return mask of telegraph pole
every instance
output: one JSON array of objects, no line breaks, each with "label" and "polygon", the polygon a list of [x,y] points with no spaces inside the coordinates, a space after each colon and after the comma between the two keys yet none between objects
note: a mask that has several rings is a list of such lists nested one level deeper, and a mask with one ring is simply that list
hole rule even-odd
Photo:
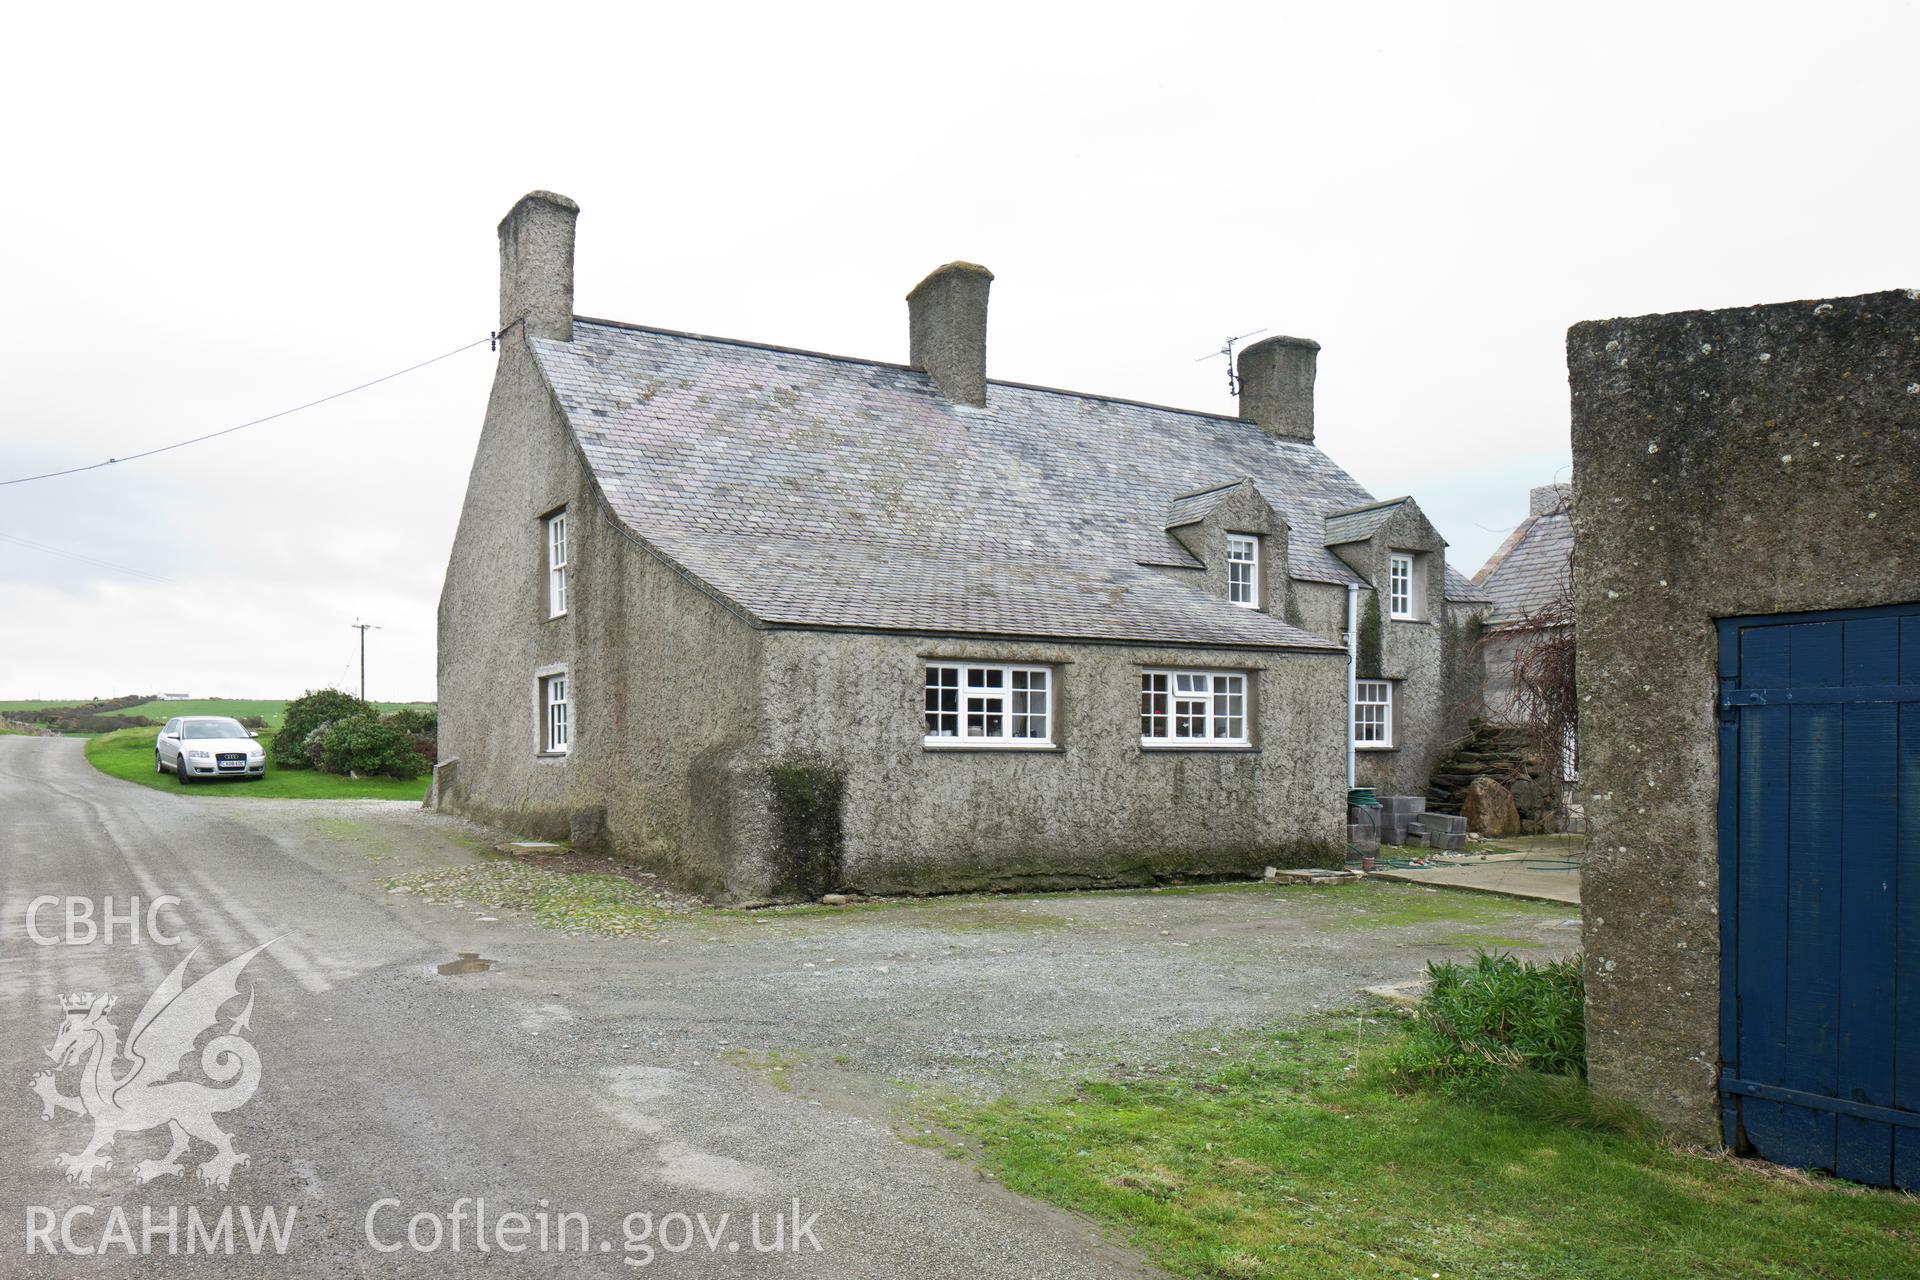
[{"label": "telegraph pole", "polygon": [[366,698],[366,632],[370,629],[382,629],[376,625],[357,621],[352,627],[360,632],[360,699],[364,702]]}]

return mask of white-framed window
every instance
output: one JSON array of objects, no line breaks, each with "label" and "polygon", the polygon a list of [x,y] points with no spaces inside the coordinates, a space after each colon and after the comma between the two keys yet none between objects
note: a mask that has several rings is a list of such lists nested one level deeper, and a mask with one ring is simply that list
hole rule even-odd
[{"label": "white-framed window", "polygon": [[548,517],[545,522],[547,552],[549,617],[559,617],[567,613],[568,580],[567,575],[569,550],[567,512],[562,510]]},{"label": "white-framed window", "polygon": [[924,683],[924,741],[930,745],[1043,747],[1051,745],[1051,669],[1038,667],[943,662],[926,664]]},{"label": "white-framed window", "polygon": [[1251,535],[1227,534],[1226,547],[1229,601],[1233,604],[1252,609],[1259,608],[1259,538]]},{"label": "white-framed window", "polygon": [[1389,555],[1389,613],[1393,619],[1408,619],[1414,617],[1414,561],[1410,554],[1395,552]]},{"label": "white-framed window", "polygon": [[567,754],[570,749],[570,688],[568,674],[564,671],[539,677],[538,692],[540,715],[540,750],[547,754]]},{"label": "white-framed window", "polygon": [[1384,680],[1360,680],[1355,682],[1354,735],[1356,745],[1363,748],[1387,748],[1392,746],[1392,683]]},{"label": "white-framed window", "polygon": [[1167,670],[1144,671],[1141,678],[1141,733],[1143,745],[1156,746],[1208,743],[1229,746],[1248,746],[1245,673]]}]

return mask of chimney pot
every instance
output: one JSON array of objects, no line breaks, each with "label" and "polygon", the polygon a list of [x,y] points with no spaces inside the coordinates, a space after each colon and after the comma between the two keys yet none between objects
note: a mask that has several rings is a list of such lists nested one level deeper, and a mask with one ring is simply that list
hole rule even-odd
[{"label": "chimney pot", "polygon": [[927,373],[941,394],[955,403],[984,407],[987,400],[986,365],[986,335],[989,289],[994,276],[986,267],[966,262],[951,262],[930,273],[907,296],[910,324],[910,367]]},{"label": "chimney pot", "polygon": [[1242,420],[1251,421],[1275,439],[1314,442],[1314,385],[1319,344],[1309,339],[1275,335],[1242,349],[1237,364],[1239,383],[1239,415]]},{"label": "chimney pot", "polygon": [[538,189],[520,198],[498,226],[501,261],[500,292],[500,333],[510,341],[516,336],[510,329],[515,320],[523,320],[523,336],[572,341],[575,221],[580,207],[568,197]]}]

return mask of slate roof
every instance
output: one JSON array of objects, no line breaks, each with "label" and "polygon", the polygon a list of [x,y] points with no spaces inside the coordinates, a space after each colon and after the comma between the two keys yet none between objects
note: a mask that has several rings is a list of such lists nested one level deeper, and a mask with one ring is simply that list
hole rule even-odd
[{"label": "slate roof", "polygon": [[1177,497],[1169,503],[1165,527],[1169,530],[1201,522],[1237,489],[1240,481],[1231,481],[1206,490]]},{"label": "slate roof", "polygon": [[1400,497],[1352,509],[1330,513],[1324,519],[1324,545],[1334,546],[1367,540],[1398,511],[1408,498]]},{"label": "slate roof", "polygon": [[[925,374],[895,365],[581,318],[571,343],[536,338],[532,348],[616,517],[659,552],[763,623],[954,634],[996,634],[1231,647],[1328,649],[1332,642],[1199,589],[1197,577],[1152,566],[1200,567],[1166,530],[1172,500],[1250,478],[1294,530],[1318,529],[1323,513],[1364,503],[1369,495],[1314,445],[1279,441],[1237,419],[993,380],[986,409],[957,405],[939,396]],[[1294,578],[1331,583],[1358,582],[1352,570],[1309,536],[1290,538],[1289,568]]]},{"label": "slate roof", "polygon": [[1487,620],[1492,625],[1517,622],[1553,601],[1570,574],[1573,539],[1571,512],[1564,507],[1547,514],[1528,516],[1474,577],[1495,605]]}]

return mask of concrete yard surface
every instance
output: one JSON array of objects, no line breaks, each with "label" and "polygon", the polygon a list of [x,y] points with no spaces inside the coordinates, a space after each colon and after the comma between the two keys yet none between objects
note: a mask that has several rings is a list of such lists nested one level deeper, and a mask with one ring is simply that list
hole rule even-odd
[{"label": "concrete yard surface", "polygon": [[1556,836],[1505,838],[1469,847],[1467,855],[1439,854],[1420,849],[1386,846],[1381,849],[1379,866],[1371,875],[1379,879],[1579,906],[1581,899],[1581,865],[1584,855],[1584,839]]}]

